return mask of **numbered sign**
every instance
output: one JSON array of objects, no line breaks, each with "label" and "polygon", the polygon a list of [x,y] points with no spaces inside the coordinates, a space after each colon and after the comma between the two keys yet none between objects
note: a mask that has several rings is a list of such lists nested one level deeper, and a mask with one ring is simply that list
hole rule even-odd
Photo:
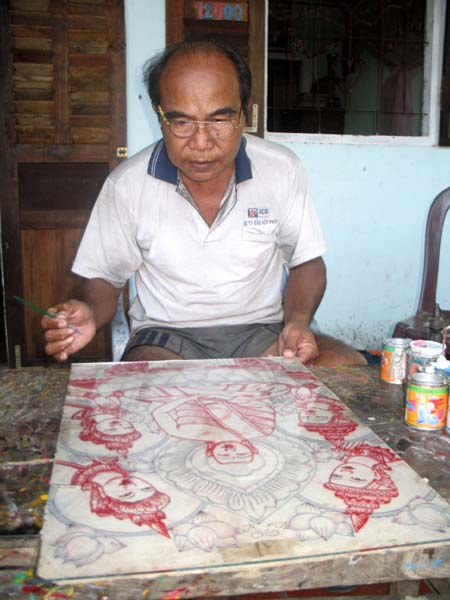
[{"label": "numbered sign", "polygon": [[193,0],[189,11],[192,18],[199,20],[224,21],[248,21],[248,2],[232,2],[210,1],[201,1]]}]

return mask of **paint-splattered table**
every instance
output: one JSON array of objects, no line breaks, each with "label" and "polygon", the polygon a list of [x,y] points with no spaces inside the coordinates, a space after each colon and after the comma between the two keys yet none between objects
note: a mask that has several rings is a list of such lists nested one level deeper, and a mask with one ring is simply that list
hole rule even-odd
[{"label": "paint-splattered table", "polygon": [[[49,483],[69,375],[69,369],[54,366],[0,371],[0,474],[1,478],[0,517],[0,598],[57,598],[109,599],[168,598],[240,594],[244,593],[303,589],[384,581],[410,581],[425,578],[445,578],[449,577],[450,547],[435,549],[431,546],[386,554],[371,551],[325,557],[314,562],[277,565],[275,561],[255,567],[252,574],[237,567],[228,569],[225,575],[213,571],[191,570],[179,579],[179,585],[163,573],[150,581],[145,578],[110,582],[78,584],[54,584],[36,577],[34,571],[45,505],[48,498]],[[313,373],[349,407],[362,423],[367,425],[444,498],[450,500],[450,438],[442,433],[424,433],[411,430],[403,422],[403,389],[380,381],[377,366],[332,369],[314,368]],[[413,502],[409,515],[401,517],[413,521],[416,514],[422,517],[426,514],[415,511]],[[342,417],[333,431],[342,430]],[[440,516],[433,512],[428,516],[435,519]],[[322,515],[322,524],[326,527],[326,515]]]}]

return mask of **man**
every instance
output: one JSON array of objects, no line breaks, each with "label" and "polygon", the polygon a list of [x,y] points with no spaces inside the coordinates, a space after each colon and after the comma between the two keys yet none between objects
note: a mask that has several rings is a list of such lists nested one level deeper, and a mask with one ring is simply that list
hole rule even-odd
[{"label": "man", "polygon": [[[146,78],[152,105],[160,120],[164,139],[120,165],[108,178],[95,206],[72,269],[85,279],[80,300],[72,299],[51,309],[59,318],[43,317],[47,352],[61,362],[86,345],[115,314],[118,296],[129,277],[136,272],[137,296],[130,309],[132,336],[122,359],[129,361],[284,355],[305,362],[365,364],[360,354],[334,339],[311,333],[310,322],[324,292],[326,283],[325,267],[321,256],[325,249],[320,225],[308,194],[306,176],[297,156],[285,148],[242,133],[250,103],[251,75],[246,63],[231,49],[211,41],[171,45],[147,66]],[[283,275],[284,264],[290,269],[285,287]]]}]

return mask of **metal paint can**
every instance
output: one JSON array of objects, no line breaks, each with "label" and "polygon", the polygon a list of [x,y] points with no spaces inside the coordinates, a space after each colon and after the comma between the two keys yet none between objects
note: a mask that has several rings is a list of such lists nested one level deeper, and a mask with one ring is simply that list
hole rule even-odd
[{"label": "metal paint can", "polygon": [[412,340],[409,345],[407,356],[406,376],[407,378],[419,371],[424,371],[428,367],[433,365],[442,353],[442,344],[438,342],[427,340]]},{"label": "metal paint can", "polygon": [[447,411],[446,428],[446,432],[449,436],[450,434],[450,411],[448,407],[447,406]]},{"label": "metal paint can", "polygon": [[382,380],[390,383],[401,384],[405,381],[406,373],[406,366],[407,350],[411,341],[409,338],[387,338],[383,344],[381,356],[380,376]]},{"label": "metal paint can", "polygon": [[407,384],[405,410],[405,420],[408,425],[414,429],[436,431],[445,428],[448,403],[448,393],[449,389],[447,381],[439,375],[435,373],[429,373],[417,372],[407,378]]}]

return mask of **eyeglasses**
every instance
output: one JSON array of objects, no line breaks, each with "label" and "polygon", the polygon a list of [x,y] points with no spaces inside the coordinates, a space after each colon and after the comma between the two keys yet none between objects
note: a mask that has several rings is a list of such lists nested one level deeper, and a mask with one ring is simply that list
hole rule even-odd
[{"label": "eyeglasses", "polygon": [[235,118],[215,120],[216,121],[198,121],[188,120],[184,118],[175,118],[168,120],[161,106],[157,105],[157,110],[163,120],[175,136],[182,138],[187,138],[193,136],[200,127],[207,129],[212,138],[224,140],[232,136],[234,130],[240,128],[242,108],[240,110],[237,124],[235,124]]}]

